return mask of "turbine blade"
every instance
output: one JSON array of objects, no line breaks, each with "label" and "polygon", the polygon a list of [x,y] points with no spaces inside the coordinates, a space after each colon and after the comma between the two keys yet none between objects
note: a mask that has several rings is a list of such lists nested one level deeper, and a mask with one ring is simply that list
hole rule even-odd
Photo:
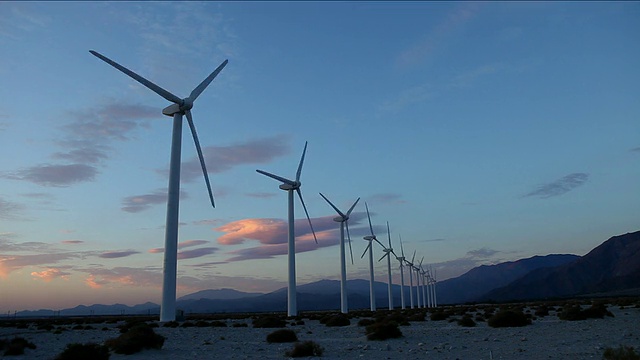
[{"label": "turbine blade", "polygon": [[363,258],[367,251],[368,251],[372,244],[372,242],[369,242],[369,243],[365,249],[365,250],[361,256],[361,258]]},{"label": "turbine blade", "polygon": [[104,61],[127,75],[164,98],[167,100],[177,104],[181,104],[183,100],[141,76],[106,57],[96,51],[90,50],[90,53]]},{"label": "turbine blade", "polygon": [[203,81],[193,90],[189,96],[190,101],[194,103],[197,98],[212,81],[221,71],[227,64],[229,60],[226,60],[223,62]]},{"label": "turbine blade", "polygon": [[349,248],[352,264],[354,263],[353,259],[353,255],[351,241],[349,232],[348,221],[345,221],[345,224],[347,232],[348,240],[349,244]]},{"label": "turbine blade", "polygon": [[297,171],[296,176],[296,181],[299,181],[301,174],[303,164],[306,152],[308,142],[306,141],[305,140],[305,145],[301,158]]},{"label": "turbine blade", "polygon": [[274,179],[282,182],[283,183],[293,186],[296,184],[294,182],[290,180],[279,176],[274,174],[269,173],[265,171],[259,170],[255,170],[259,173]]},{"label": "turbine blade", "polygon": [[316,243],[317,244],[318,243],[317,238],[310,219],[306,206],[302,197],[301,192],[299,188],[297,188],[296,191],[299,197],[303,207],[305,213],[307,218]]},{"label": "turbine blade", "polygon": [[371,234],[373,236],[375,236],[373,232],[372,224],[371,223],[370,214],[369,212],[367,203],[365,202],[366,211],[367,211],[368,220],[370,228]]},{"label": "turbine blade", "polygon": [[399,238],[401,247],[401,251],[402,257],[406,256],[404,254],[402,242],[400,234],[399,233]]},{"label": "turbine blade", "polygon": [[213,207],[215,208],[215,205],[212,191],[209,178],[200,144],[198,138],[190,109],[185,112],[193,138],[198,155],[205,181],[207,187],[210,200]]},{"label": "turbine blade", "polygon": [[423,259],[424,261],[424,256],[423,256],[419,263],[419,266],[422,267]]},{"label": "turbine blade", "polygon": [[386,252],[378,261],[378,262],[382,260],[387,256],[389,256],[390,252]]},{"label": "turbine blade", "polygon": [[388,238],[389,248],[390,249],[392,248],[391,243],[390,230],[389,226],[389,222],[387,221]]},{"label": "turbine blade", "polygon": [[346,215],[347,215],[347,217],[350,215],[353,210],[360,199],[361,198],[358,198],[351,207],[348,211]]},{"label": "turbine blade", "polygon": [[340,215],[343,219],[346,217],[342,212],[321,193],[319,193],[322,198]]},{"label": "turbine blade", "polygon": [[413,264],[415,259],[416,251],[415,249],[414,252],[411,262],[412,266]]},{"label": "turbine blade", "polygon": [[379,240],[376,240],[378,239],[374,237],[374,239],[377,243],[381,245],[383,249],[387,249],[386,248]]}]

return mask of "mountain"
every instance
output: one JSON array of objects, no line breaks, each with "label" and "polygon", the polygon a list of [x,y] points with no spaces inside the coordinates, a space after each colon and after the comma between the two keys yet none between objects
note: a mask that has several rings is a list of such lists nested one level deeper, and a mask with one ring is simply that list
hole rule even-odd
[{"label": "mountain", "polygon": [[191,300],[209,299],[214,300],[231,300],[257,296],[264,295],[263,293],[250,293],[238,291],[233,289],[224,288],[222,289],[208,290],[204,290],[189,294],[181,297],[176,301]]},{"label": "mountain", "polygon": [[493,265],[484,265],[471,269],[466,273],[458,277],[442,281],[437,284],[437,296],[438,304],[456,304],[475,301],[480,297],[492,290],[505,286],[532,271],[538,269],[554,267],[573,262],[580,258],[579,256],[565,254],[561,255],[555,254],[543,256],[536,256],[525,259]]},{"label": "mountain", "polygon": [[608,293],[640,288],[640,231],[622,235],[614,236],[584,256],[574,262],[554,268],[539,269],[532,272],[504,287],[496,289],[482,296],[480,300],[508,301],[524,299],[538,299],[566,297],[597,293]]}]

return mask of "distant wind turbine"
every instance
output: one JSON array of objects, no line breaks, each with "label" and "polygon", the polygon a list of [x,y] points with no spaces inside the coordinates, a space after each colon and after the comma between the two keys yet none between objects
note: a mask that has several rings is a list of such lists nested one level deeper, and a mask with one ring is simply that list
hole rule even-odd
[{"label": "distant wind turbine", "polygon": [[173,117],[173,125],[169,177],[165,239],[162,298],[160,317],[160,322],[175,321],[176,310],[177,251],[178,233],[179,203],[182,127],[183,114],[187,119],[199,158],[208,192],[211,205],[215,207],[213,196],[202,152],[191,113],[194,102],[226,65],[228,60],[223,62],[203,81],[193,90],[187,98],[182,99],[126,68],[95,51],[90,49],[90,53],[129,76],[173,104],[162,110],[162,114]]},{"label": "distant wind turbine", "polygon": [[393,301],[392,285],[391,266],[391,258],[390,254],[394,254],[391,244],[390,231],[389,227],[389,223],[387,222],[388,237],[388,241],[389,247],[387,248],[383,246],[385,254],[378,260],[380,261],[386,257],[387,257],[388,273],[388,302],[389,310],[394,310]]},{"label": "distant wind turbine", "polygon": [[414,250],[414,254],[413,254],[411,262],[405,259],[406,264],[408,265],[407,267],[409,271],[410,287],[409,285],[410,293],[410,308],[413,309],[414,307],[413,286],[413,273],[412,275],[413,261],[415,260],[416,250]]},{"label": "distant wind turbine", "polygon": [[421,295],[420,280],[420,267],[419,267],[422,263],[424,256],[417,267],[416,265],[413,266],[416,277],[416,288],[417,306],[418,308],[423,307],[424,301],[424,300]]},{"label": "distant wind turbine", "polygon": [[360,199],[359,197],[349,209],[346,214],[341,212],[333,203],[320,192],[320,196],[337,212],[339,216],[334,218],[333,220],[340,223],[340,255],[341,277],[341,312],[345,314],[348,313],[348,305],[346,272],[345,249],[344,233],[346,226],[352,265],[353,263],[353,256],[350,237],[348,227],[348,221],[351,213]]},{"label": "distant wind turbine", "polygon": [[384,245],[378,241],[373,231],[369,212],[367,203],[365,202],[366,209],[369,223],[371,235],[368,235],[362,238],[368,241],[369,243],[361,257],[362,259],[368,250],[369,254],[369,259],[370,281],[370,308],[372,312],[376,310],[375,298],[374,283],[373,258],[373,241],[375,241],[381,245],[384,249]]},{"label": "distant wind turbine", "polygon": [[400,235],[399,234],[399,238],[401,247],[401,255],[399,258],[394,252],[394,254],[399,262],[400,273],[401,277],[401,309],[405,310],[405,303],[404,282],[404,265],[403,265],[405,260],[402,243]]},{"label": "distant wind turbine", "polygon": [[296,281],[295,266],[295,243],[294,220],[294,198],[293,191],[297,192],[299,198],[304,210],[315,240],[317,244],[317,239],[305,204],[302,197],[300,188],[301,186],[300,178],[307,147],[307,141],[305,145],[297,171],[295,180],[292,180],[260,170],[255,170],[259,173],[279,181],[283,183],[279,187],[280,189],[288,192],[288,311],[288,316],[297,316],[297,310]]}]

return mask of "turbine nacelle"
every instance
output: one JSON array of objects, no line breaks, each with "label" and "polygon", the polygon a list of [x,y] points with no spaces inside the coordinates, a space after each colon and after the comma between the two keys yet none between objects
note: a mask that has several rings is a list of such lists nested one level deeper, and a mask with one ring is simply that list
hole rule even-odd
[{"label": "turbine nacelle", "polygon": [[338,216],[333,218],[333,221],[338,222],[344,222],[348,220],[348,217]]},{"label": "turbine nacelle", "polygon": [[280,185],[279,186],[280,189],[286,191],[292,190],[296,190],[300,188],[301,184],[301,182],[297,181],[295,181],[291,183],[284,183]]},{"label": "turbine nacelle", "polygon": [[376,240],[376,237],[375,236],[367,235],[368,236],[364,236],[363,239],[368,241],[372,241]]}]

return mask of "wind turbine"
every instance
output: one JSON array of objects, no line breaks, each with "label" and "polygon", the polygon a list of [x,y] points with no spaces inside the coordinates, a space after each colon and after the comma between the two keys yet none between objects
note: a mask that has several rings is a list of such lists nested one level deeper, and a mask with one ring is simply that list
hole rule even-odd
[{"label": "wind turbine", "polygon": [[199,158],[208,192],[211,205],[215,207],[213,196],[202,152],[191,113],[194,102],[226,65],[228,60],[223,61],[212,73],[193,90],[188,97],[182,99],[139,75],[95,51],[90,49],[90,53],[129,76],[173,104],[163,109],[162,114],[173,117],[173,124],[168,191],[167,210],[165,234],[162,299],[160,315],[160,322],[175,321],[176,311],[177,248],[178,232],[181,148],[183,115],[186,115],[187,119]]},{"label": "wind turbine", "polygon": [[414,250],[414,253],[411,262],[405,259],[406,264],[407,263],[409,272],[410,286],[410,308],[413,309],[414,307],[413,288],[413,277],[412,273],[413,263],[416,254],[416,250]]},{"label": "wind turbine", "polygon": [[425,299],[425,303],[426,303],[424,307],[429,308],[431,307],[431,297],[429,291],[428,278],[428,274],[420,264],[420,272],[422,279],[422,283],[423,299]]},{"label": "wind turbine", "polygon": [[401,255],[399,258],[394,252],[394,255],[399,262],[400,266],[401,284],[401,309],[405,310],[404,287],[404,266],[403,264],[405,260],[402,243],[400,235],[399,236],[401,248]]},{"label": "wind turbine", "polygon": [[[414,264],[413,266],[416,277],[416,291],[417,303],[417,307],[420,308],[424,302],[425,301],[421,298],[420,279],[420,268]],[[420,262],[420,266],[421,265],[424,258],[425,257],[423,257]]]},{"label": "wind turbine", "polygon": [[347,283],[346,276],[345,246],[344,237],[344,231],[346,226],[352,265],[353,263],[353,256],[350,237],[348,227],[348,221],[351,213],[360,199],[359,197],[349,209],[346,214],[341,212],[333,203],[320,192],[320,196],[337,212],[339,216],[334,218],[333,220],[340,223],[340,255],[341,277],[341,312],[345,314],[348,313],[348,307],[346,283]]},{"label": "wind turbine", "polygon": [[301,186],[300,177],[307,147],[307,141],[305,145],[297,171],[295,180],[292,180],[260,170],[255,170],[259,173],[279,181],[283,183],[279,187],[280,189],[288,192],[288,311],[288,316],[297,316],[297,310],[296,281],[295,268],[295,243],[294,220],[294,191],[297,193],[303,207],[315,240],[317,244],[317,239],[305,204],[302,197],[300,188]]},{"label": "wind turbine", "polygon": [[433,306],[436,307],[437,307],[437,300],[436,283],[437,283],[436,274],[435,270],[432,269],[433,275],[432,282],[433,300]]},{"label": "wind turbine", "polygon": [[390,254],[395,254],[391,246],[391,242],[389,224],[387,220],[388,239],[389,247],[387,248],[383,246],[385,254],[378,260],[380,261],[386,257],[387,257],[388,273],[388,300],[389,310],[394,310],[393,301],[392,285],[391,266],[391,259]]},{"label": "wind turbine", "polygon": [[374,283],[373,258],[373,246],[372,248],[373,241],[378,242],[384,249],[384,245],[379,242],[374,234],[370,218],[370,215],[366,201],[365,203],[371,234],[371,235],[364,236],[363,239],[369,241],[369,243],[361,257],[362,259],[367,252],[369,252],[370,280],[370,310],[375,312],[376,308],[375,300]]}]

